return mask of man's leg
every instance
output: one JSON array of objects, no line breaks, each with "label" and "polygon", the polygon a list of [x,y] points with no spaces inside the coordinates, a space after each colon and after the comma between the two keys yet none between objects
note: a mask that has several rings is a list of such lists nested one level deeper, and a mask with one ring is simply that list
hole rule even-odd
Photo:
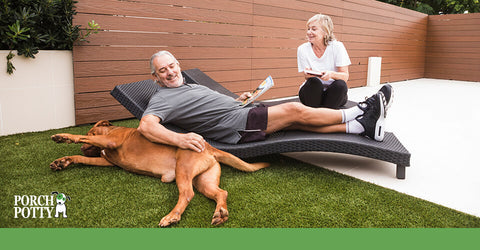
[{"label": "man's leg", "polygon": [[[314,108],[308,107],[300,103],[291,102],[273,106],[268,108],[268,120],[266,132],[267,134],[284,129],[300,129],[310,131],[316,131],[320,133],[321,127],[328,127],[328,132],[346,132],[344,123],[342,124],[342,111],[325,108]],[[330,128],[331,125],[341,125],[343,126],[335,126]]]},{"label": "man's leg", "polygon": [[[358,105],[358,109],[350,109],[351,114],[347,114],[344,110],[337,110],[325,108],[311,108],[299,103],[292,102],[270,107],[268,109],[268,116],[266,133],[269,134],[282,129],[297,129],[322,133],[349,133],[365,135],[378,141],[382,141],[384,134],[384,125],[386,101],[383,92],[379,92]],[[363,114],[355,114],[359,109]]]}]

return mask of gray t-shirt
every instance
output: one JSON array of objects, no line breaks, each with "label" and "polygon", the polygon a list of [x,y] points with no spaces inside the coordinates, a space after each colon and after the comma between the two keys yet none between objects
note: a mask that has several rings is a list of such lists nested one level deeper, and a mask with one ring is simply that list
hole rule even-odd
[{"label": "gray t-shirt", "polygon": [[244,107],[240,106],[241,102],[237,101],[231,97],[221,94],[204,86],[196,84],[185,84],[175,88],[160,87],[150,100],[143,116],[151,114],[160,118],[162,123],[171,123],[188,131],[194,132],[210,139],[226,143],[235,144],[240,140],[241,136],[239,132],[245,130],[247,120],[247,116],[251,106]]}]

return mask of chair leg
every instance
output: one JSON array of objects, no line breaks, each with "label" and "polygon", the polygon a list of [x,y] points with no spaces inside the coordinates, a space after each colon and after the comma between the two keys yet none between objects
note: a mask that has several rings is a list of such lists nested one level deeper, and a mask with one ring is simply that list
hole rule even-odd
[{"label": "chair leg", "polygon": [[396,173],[396,178],[399,179],[405,179],[406,175],[406,166],[398,165],[397,164]]}]

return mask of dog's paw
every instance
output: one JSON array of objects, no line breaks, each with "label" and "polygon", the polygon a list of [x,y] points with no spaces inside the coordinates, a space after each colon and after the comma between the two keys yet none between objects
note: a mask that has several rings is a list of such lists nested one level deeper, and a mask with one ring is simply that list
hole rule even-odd
[{"label": "dog's paw", "polygon": [[217,226],[215,225],[219,225],[227,221],[228,219],[229,214],[227,209],[223,208],[220,208],[219,210],[215,212],[213,216],[212,223],[210,224]]},{"label": "dog's paw", "polygon": [[73,163],[73,161],[71,158],[67,157],[62,157],[64,158],[60,158],[54,161],[50,164],[50,168],[55,171],[63,170],[66,167]]},{"label": "dog's paw", "polygon": [[73,141],[69,138],[67,134],[55,134],[57,135],[53,135],[52,134],[51,139],[57,143],[71,143],[75,142]]},{"label": "dog's paw", "polygon": [[178,222],[179,220],[180,222],[181,216],[179,214],[171,213],[166,216],[162,218],[159,224],[160,227],[166,227],[170,226],[170,225]]}]

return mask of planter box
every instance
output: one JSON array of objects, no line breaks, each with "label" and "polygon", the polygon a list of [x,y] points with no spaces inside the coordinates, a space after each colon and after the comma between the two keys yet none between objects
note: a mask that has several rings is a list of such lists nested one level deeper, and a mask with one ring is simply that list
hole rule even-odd
[{"label": "planter box", "polygon": [[27,58],[20,56],[15,56],[12,61],[16,69],[12,75],[6,74],[6,57],[10,51],[1,50],[0,53],[0,135],[6,135],[25,132],[41,131],[51,129],[66,127],[75,125],[73,70],[72,51],[54,51],[42,50],[37,54],[35,59]]}]

